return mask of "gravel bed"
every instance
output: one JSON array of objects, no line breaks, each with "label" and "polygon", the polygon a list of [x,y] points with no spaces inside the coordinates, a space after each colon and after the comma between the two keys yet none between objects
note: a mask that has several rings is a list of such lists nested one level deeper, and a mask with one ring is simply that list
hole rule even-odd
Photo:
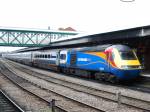
[{"label": "gravel bed", "polygon": [[100,98],[95,97],[91,95],[86,94],[81,92],[74,91],[71,89],[64,87],[62,87],[62,86],[51,83],[48,82],[37,78],[29,75],[23,72],[19,71],[15,69],[13,70],[19,74],[19,75],[21,74],[24,78],[33,82],[39,85],[40,85],[45,88],[50,89],[54,91],[70,97],[82,102],[87,103],[98,108],[100,108],[104,110],[109,112],[110,110],[110,112],[114,111],[123,112],[123,111],[125,112],[129,111],[130,112],[135,112],[133,111],[137,112],[138,110],[130,108],[125,106],[121,106],[119,109],[118,106],[116,103],[104,100]]},{"label": "gravel bed", "polygon": [[[32,69],[30,70],[43,74],[50,75],[48,76],[53,77],[55,78],[64,80],[69,81],[75,83],[76,83],[89,87],[96,88],[94,89],[102,90],[115,93],[121,92],[121,94],[127,96],[135,98],[140,99],[147,101],[150,101],[150,94],[148,93],[146,93],[134,90],[124,88],[108,85],[107,85],[99,83],[92,82],[76,78],[72,77],[70,77],[62,75],[55,73],[40,69],[35,68],[28,66],[17,63],[15,64],[19,64],[17,65],[24,67],[28,69]],[[13,63],[15,63],[14,61]]]},{"label": "gravel bed", "polygon": [[[24,72],[24,70],[25,70],[25,73],[27,73],[31,74],[36,77],[39,77],[49,82],[51,82],[59,85],[63,85],[63,86],[75,89],[77,91],[78,91],[91,94],[94,95],[103,97],[108,99],[112,99],[116,101],[117,100],[117,96],[116,95],[101,91],[95,90],[96,89],[91,89],[85,86],[78,85],[77,83],[68,82],[57,78],[51,77],[47,75],[37,74],[36,73],[31,71],[31,70],[26,69],[23,69],[19,66],[13,66],[16,68]],[[146,103],[142,102],[144,101],[134,100],[130,98],[127,98],[122,96],[121,98],[121,102],[124,103],[130,104],[138,107],[148,108],[150,105],[150,104]]]},{"label": "gravel bed", "polygon": [[17,102],[18,105],[21,105],[19,106],[25,110],[25,111],[29,112],[33,111],[31,112],[47,112],[45,111],[49,112],[47,111],[51,112],[50,111],[49,105],[48,107],[47,104],[41,101],[37,98],[33,96],[22,90],[16,86],[3,76],[2,75],[1,73],[0,76],[0,85],[1,89],[5,91],[15,102]]},{"label": "gravel bed", "polygon": [[[55,93],[48,92],[39,90],[40,89],[34,89],[34,92],[38,94],[39,96],[43,97],[43,98],[48,100],[51,101],[51,99],[55,99],[56,101],[56,105],[61,107],[65,109],[65,110],[69,110],[71,112],[77,112],[75,111],[80,112],[98,112],[96,110],[90,109],[86,106],[82,107],[84,106],[82,104],[81,106],[77,104],[73,103],[71,103],[73,102],[68,100],[70,99],[64,99],[64,98],[60,96],[55,94]],[[30,91],[33,91],[33,88],[29,88]],[[37,88],[36,86],[35,88]],[[79,107],[80,106],[80,109]]]},{"label": "gravel bed", "polygon": [[[69,110],[69,112],[77,112],[75,111],[82,112],[100,112],[94,109],[91,109],[86,106],[81,105],[83,104],[79,105],[78,103],[72,103],[72,99],[70,102],[69,99],[65,99],[62,97],[54,93],[49,92],[34,86],[31,84],[32,85],[28,84],[28,85],[25,83],[21,83],[22,86],[26,86],[28,87],[24,87],[33,93],[35,93],[40,96],[44,98],[49,101],[52,101],[50,100],[55,99],[56,101],[56,105],[58,104],[58,106],[62,107],[67,110]],[[57,103],[58,101],[59,103]]]}]

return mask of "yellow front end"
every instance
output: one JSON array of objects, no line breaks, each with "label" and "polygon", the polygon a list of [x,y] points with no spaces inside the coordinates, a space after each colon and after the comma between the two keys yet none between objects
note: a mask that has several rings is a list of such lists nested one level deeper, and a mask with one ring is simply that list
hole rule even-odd
[{"label": "yellow front end", "polygon": [[[114,57],[114,61],[118,69],[124,69],[128,70],[135,69],[141,69],[141,65],[134,51],[133,50],[129,51],[128,55],[127,54],[127,52],[125,56],[125,52],[124,54],[116,49],[113,49],[113,52],[115,56]],[[131,58],[127,57],[127,56],[131,56],[129,57]],[[126,58],[124,57],[126,56]]]}]

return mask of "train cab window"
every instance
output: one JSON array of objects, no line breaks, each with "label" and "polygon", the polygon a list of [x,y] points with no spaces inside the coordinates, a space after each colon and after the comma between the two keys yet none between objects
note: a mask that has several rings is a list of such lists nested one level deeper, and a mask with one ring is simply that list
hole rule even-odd
[{"label": "train cab window", "polygon": [[61,54],[60,57],[60,59],[64,60],[65,58],[66,60],[66,54]]},{"label": "train cab window", "polygon": [[132,52],[134,51],[120,51],[119,53],[122,59],[125,60],[136,60],[136,57],[134,53]]},{"label": "train cab window", "polygon": [[113,52],[112,54],[112,58],[114,61],[115,57],[115,54]]},{"label": "train cab window", "polygon": [[113,52],[109,54],[111,55],[110,56],[109,60],[112,61],[114,60],[115,56]]}]

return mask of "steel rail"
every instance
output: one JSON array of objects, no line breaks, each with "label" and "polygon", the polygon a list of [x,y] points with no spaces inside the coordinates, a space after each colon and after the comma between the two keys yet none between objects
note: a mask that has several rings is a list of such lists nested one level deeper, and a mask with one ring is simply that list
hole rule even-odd
[{"label": "steel rail", "polygon": [[[59,79],[52,77],[50,78],[53,78],[54,79],[50,81],[51,80],[47,80],[49,79],[47,78],[51,76],[47,76],[46,74],[43,74],[33,71],[30,69],[30,71],[31,71],[33,72],[29,73],[29,69],[28,70],[28,74],[33,75],[31,76],[37,77],[41,79],[43,79],[50,82],[64,86],[81,92],[87,93],[87,92],[80,90],[76,88],[71,87],[70,84],[73,84],[78,86],[79,87],[83,86],[81,87],[86,88],[92,91],[103,92],[104,95],[105,93],[108,94],[112,95],[116,97],[116,93],[111,92],[103,90],[99,90],[95,88],[79,84],[69,81],[65,80]],[[134,98],[132,97],[126,96],[122,94],[121,97],[123,99],[125,99],[129,101],[133,100],[144,103],[148,103],[150,106],[150,102],[148,101],[143,100],[138,98]],[[138,105],[139,106],[131,104],[130,104],[124,101],[124,102],[122,101],[121,103],[125,105],[139,109],[141,109],[145,111],[150,111],[150,108],[148,107],[141,107]],[[94,94],[95,93],[88,92],[88,94],[103,98],[107,100],[108,100],[115,102],[119,102],[115,99],[110,98],[112,97],[105,97],[105,95],[102,96]],[[53,80],[59,80],[60,80],[64,82],[65,83],[67,82],[69,86],[61,84],[57,83],[58,82]],[[22,70],[20,71],[25,71],[25,69],[27,68],[23,67],[24,70]],[[45,75],[47,77],[43,78],[41,78]]]},{"label": "steel rail", "polygon": [[5,99],[9,101],[9,105],[10,103],[14,108],[15,111],[24,112],[25,112],[22,108],[11,99],[4,91],[5,90],[0,89],[0,94],[3,95]]},{"label": "steel rail", "polygon": [[[34,85],[37,85],[35,86],[42,88],[40,89],[46,90],[50,92],[52,92],[58,95],[66,98],[70,100],[74,101],[78,103],[86,106],[101,112],[105,112],[105,111],[95,107],[87,104],[79,101],[67,96],[63,95],[51,90],[44,88],[43,87],[36,84],[25,79],[23,79],[29,82]],[[16,84],[20,87],[27,91],[28,91],[28,90],[21,86],[20,84],[16,83],[17,82],[13,80],[7,75],[9,74],[5,75],[3,72],[3,76],[4,75],[15,84]],[[9,68],[5,66],[7,65],[4,65],[9,71],[15,75],[17,74]],[[62,109],[64,111],[64,112],[68,112],[68,111],[64,109],[61,108],[63,107],[57,106],[55,106],[59,109]],[[29,92],[34,95],[42,99],[41,97],[36,94],[29,91]],[[50,103],[48,100],[47,102],[50,104]],[[20,78],[22,78],[21,76]],[[43,100],[45,100],[44,98]]]},{"label": "steel rail", "polygon": [[[47,100],[32,92],[26,89],[18,83],[17,83],[7,75],[5,75],[2,71],[1,74],[3,74],[6,78],[7,76],[7,80],[8,78],[12,83],[16,85],[25,91],[26,91],[32,95],[36,96],[37,97],[42,100],[48,104],[51,104],[51,102]],[[55,108],[57,108],[63,112],[68,112],[68,111],[59,106],[55,105]]]}]

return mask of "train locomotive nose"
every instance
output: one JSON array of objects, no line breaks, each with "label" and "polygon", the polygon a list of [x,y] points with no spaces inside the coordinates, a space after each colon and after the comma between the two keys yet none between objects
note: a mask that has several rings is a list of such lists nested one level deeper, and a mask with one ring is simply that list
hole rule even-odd
[{"label": "train locomotive nose", "polygon": [[137,78],[140,74],[140,70],[122,70],[117,73],[119,74],[118,77],[121,81],[122,80],[129,80]]}]

